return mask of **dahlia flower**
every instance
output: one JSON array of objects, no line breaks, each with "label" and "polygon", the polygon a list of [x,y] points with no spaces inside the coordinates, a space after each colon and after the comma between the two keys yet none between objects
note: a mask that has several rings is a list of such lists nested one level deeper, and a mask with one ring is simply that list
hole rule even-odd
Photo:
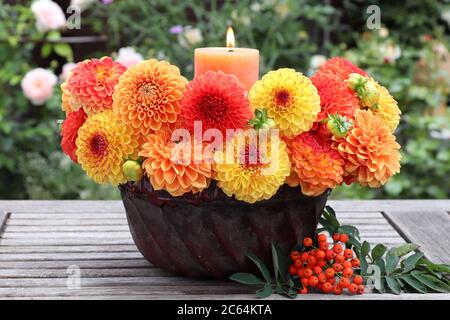
[{"label": "dahlia flower", "polygon": [[401,157],[399,151],[400,147],[388,126],[384,123],[380,117],[376,115],[370,110],[358,110],[355,115],[354,126],[343,140],[334,138],[333,147],[338,150],[340,154],[345,160],[345,168],[346,174],[353,176],[357,182],[364,186],[375,188],[385,184],[390,177],[400,171],[400,162]]},{"label": "dahlia flower", "polygon": [[339,57],[333,57],[323,64],[316,73],[330,73],[335,75],[343,81],[348,79],[349,75],[353,73],[357,73],[364,76],[367,76],[367,73],[349,61],[343,58]]},{"label": "dahlia flower", "polygon": [[320,98],[315,87],[308,78],[292,69],[282,68],[275,71],[270,71],[260,80],[254,84],[249,93],[250,102],[253,109],[267,109],[269,117],[275,121],[279,128],[282,135],[287,136],[293,136],[309,130],[315,121],[320,110]]},{"label": "dahlia flower", "polygon": [[67,82],[63,82],[60,87],[62,93],[61,98],[62,102],[61,106],[62,110],[66,112],[66,116],[69,113],[78,111],[82,106],[81,105],[77,99],[73,97],[67,87]]},{"label": "dahlia flower", "polygon": [[277,139],[277,141],[271,140],[266,144],[256,144],[253,148],[248,140],[242,139],[237,134],[232,141],[232,146],[223,151],[217,151],[214,156],[215,163],[214,168],[215,174],[215,178],[218,182],[218,186],[222,189],[224,193],[230,197],[234,195],[237,200],[241,200],[249,203],[253,203],[257,201],[270,199],[284,182],[290,173],[290,164],[285,143]]},{"label": "dahlia flower", "polygon": [[[317,136],[310,132],[306,132],[292,139],[289,139],[287,143],[288,147],[288,152],[291,159],[293,170],[298,175],[298,182],[301,187],[302,193],[309,196],[317,196],[323,193],[329,188],[334,188],[343,182],[344,170],[344,161],[337,151],[332,148],[331,141],[322,139],[321,137]],[[293,187],[297,183],[295,176],[289,178],[286,182]]]},{"label": "dahlia flower", "polygon": [[381,118],[388,126],[393,133],[399,124],[401,112],[398,106],[397,102],[392,96],[386,88],[376,83],[377,89],[378,87],[379,97],[377,107],[373,109],[373,112]]},{"label": "dahlia flower", "polygon": [[125,160],[129,158],[137,159],[138,144],[132,128],[123,124],[111,110],[107,110],[90,116],[78,131],[78,136],[76,140],[77,149],[76,153],[78,161],[87,174],[97,183],[109,183],[116,185],[127,181],[122,169]]},{"label": "dahlia flower", "polygon": [[[211,162],[203,159],[201,152],[203,149],[198,147],[194,141],[184,142],[173,141],[171,135],[171,130],[163,129],[156,133],[148,135],[146,141],[143,145],[139,155],[144,157],[143,167],[152,185],[155,190],[165,190],[173,196],[180,196],[188,192],[197,193],[206,188],[209,184],[212,173],[212,167]],[[198,159],[203,161],[194,161]]]},{"label": "dahlia flower", "polygon": [[76,67],[72,69],[71,74],[67,83],[67,88],[70,92],[72,97],[80,103],[88,115],[100,112],[112,108],[112,96],[116,85],[120,77],[126,69],[122,64],[113,61],[111,57],[104,57],[100,59],[91,59],[78,63]]},{"label": "dahlia flower", "polygon": [[77,163],[77,159],[76,152],[77,148],[76,144],[76,140],[78,136],[78,132],[79,128],[83,125],[87,118],[87,116],[83,109],[81,109],[75,112],[68,112],[67,116],[62,125],[61,134],[62,138],[61,143],[61,147],[64,153],[70,157],[73,162]]},{"label": "dahlia flower", "polygon": [[121,76],[119,82],[116,86],[113,99],[114,101],[113,107],[114,111],[125,124],[129,125],[139,134],[144,137],[160,129],[164,125],[176,123],[180,109],[179,104],[184,92],[187,81],[180,73],[179,69],[165,61],[160,61],[151,59],[132,66]]},{"label": "dahlia flower", "polygon": [[192,132],[194,128],[194,121],[200,121],[202,125],[203,131],[213,128],[218,129],[224,134],[227,129],[234,129],[243,128],[252,117],[253,115],[244,85],[240,82],[236,76],[218,72],[209,71],[204,74],[196,78],[188,84],[187,88],[181,101],[181,117],[183,118],[185,127]]}]

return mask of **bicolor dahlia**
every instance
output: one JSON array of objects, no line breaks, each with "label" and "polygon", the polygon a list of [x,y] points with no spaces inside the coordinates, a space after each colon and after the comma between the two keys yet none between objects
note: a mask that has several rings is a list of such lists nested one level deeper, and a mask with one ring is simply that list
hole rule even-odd
[{"label": "bicolor dahlia", "polygon": [[61,98],[62,102],[61,107],[64,112],[66,112],[66,117],[69,113],[73,112],[77,111],[82,107],[78,100],[73,97],[67,87],[67,82],[63,82],[60,87],[62,93]]},{"label": "bicolor dahlia", "polygon": [[218,186],[222,189],[224,193],[230,197],[234,195],[237,200],[241,200],[249,203],[253,203],[257,201],[270,199],[284,182],[290,173],[290,164],[285,143],[277,139],[272,145],[272,140],[265,144],[257,144],[253,148],[246,139],[240,139],[237,134],[232,141],[232,146],[223,151],[217,151],[214,156],[215,162],[214,168],[215,172],[215,178],[218,182]]},{"label": "bicolor dahlia", "polygon": [[200,121],[202,126],[203,131],[213,128],[220,130],[224,135],[227,129],[234,129],[243,128],[252,117],[253,115],[244,85],[240,82],[236,76],[218,72],[209,71],[189,82],[181,102],[181,113],[186,129],[193,131],[195,121]]},{"label": "bicolor dahlia", "polygon": [[346,119],[353,119],[354,114],[360,107],[359,100],[354,91],[347,86],[346,82],[341,80],[338,76],[332,73],[322,72],[317,72],[311,79],[312,82],[317,89],[320,97],[321,110],[320,111],[317,118],[317,123],[328,117],[328,115],[333,115],[337,114],[348,117]]},{"label": "bicolor dahlia", "polygon": [[78,132],[79,128],[83,125],[87,118],[87,116],[83,109],[81,109],[75,112],[68,112],[67,116],[62,125],[61,132],[62,139],[61,140],[61,147],[64,153],[70,157],[73,162],[78,163],[76,153],[77,148],[76,144],[76,140],[78,136]]},{"label": "bicolor dahlia", "polygon": [[76,153],[78,161],[87,174],[97,183],[110,183],[114,185],[121,183],[125,183],[127,179],[122,170],[125,159],[137,159],[138,145],[133,129],[123,124],[111,110],[107,110],[90,116],[78,131],[78,136],[76,140],[77,149]]},{"label": "bicolor dahlia", "polygon": [[280,129],[281,134],[285,136],[291,136],[300,134],[310,129],[315,121],[320,110],[320,98],[315,87],[308,78],[293,69],[282,68],[275,71],[270,71],[254,84],[249,93],[250,102],[253,109],[267,109],[269,117],[273,119]]},{"label": "bicolor dahlia", "polygon": [[100,59],[92,59],[81,62],[71,71],[71,75],[67,83],[67,87],[73,99],[77,100],[78,104],[81,104],[85,111],[88,115],[100,112],[112,108],[112,98],[115,87],[120,77],[126,69],[122,64],[115,62],[109,57],[104,57]]},{"label": "bicolor dahlia", "polygon": [[[343,182],[344,170],[344,160],[336,150],[332,149],[331,141],[324,139],[310,132],[306,132],[292,139],[288,139],[288,152],[290,156],[293,170],[298,176],[298,183],[300,184],[303,194],[310,196],[318,196],[330,188],[334,188]],[[295,176],[290,178],[286,181],[290,186],[295,186],[297,182]]]},{"label": "bicolor dahlia", "polygon": [[351,129],[346,137],[342,139],[336,139],[333,143],[333,147],[338,150],[340,154],[346,161],[345,166],[346,174],[354,176],[357,182],[364,186],[375,188],[385,184],[390,177],[400,171],[400,162],[401,156],[399,152],[400,146],[388,126],[384,123],[380,117],[376,115],[370,110],[358,110],[355,115],[354,127]]},{"label": "bicolor dahlia", "polygon": [[387,124],[392,133],[393,133],[399,124],[401,112],[398,106],[397,102],[392,96],[386,88],[376,83],[379,94],[378,102],[377,107],[372,109],[374,113],[380,117],[383,121],[383,122]]},{"label": "bicolor dahlia", "polygon": [[133,127],[136,132],[145,137],[149,134],[161,129],[162,126],[175,123],[180,112],[180,108],[179,104],[186,86],[187,80],[180,73],[179,69],[165,61],[160,61],[151,59],[132,66],[122,75],[116,87],[114,95],[114,111],[124,123]]},{"label": "bicolor dahlia", "polygon": [[343,58],[339,57],[333,57],[323,64],[316,73],[330,73],[336,75],[339,79],[343,80],[347,80],[350,74],[355,73],[365,76],[367,76],[367,73],[349,61]]},{"label": "bicolor dahlia", "polygon": [[186,142],[181,142],[173,141],[171,135],[171,130],[163,129],[156,133],[148,135],[146,141],[143,145],[139,155],[144,157],[143,167],[152,185],[155,190],[165,190],[173,196],[180,196],[188,192],[197,193],[208,187],[212,173],[212,166],[211,161],[204,160],[202,152],[204,150],[194,140]]}]

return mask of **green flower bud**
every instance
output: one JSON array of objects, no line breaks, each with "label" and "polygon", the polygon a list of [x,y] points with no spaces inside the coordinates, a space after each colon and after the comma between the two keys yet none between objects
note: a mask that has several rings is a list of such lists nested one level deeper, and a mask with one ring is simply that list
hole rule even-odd
[{"label": "green flower bud", "polygon": [[359,90],[364,87],[368,80],[367,78],[357,73],[352,73],[353,74],[350,74],[348,80],[347,78],[347,83],[348,87],[357,93],[358,93]]},{"label": "green flower bud", "polygon": [[341,138],[345,137],[348,131],[352,126],[352,123],[345,118],[347,117],[336,114],[334,115],[329,115],[328,118],[327,127],[334,137]]},{"label": "green flower bud", "polygon": [[128,180],[131,181],[136,182],[141,180],[144,174],[142,166],[138,161],[132,160],[127,160],[123,165],[123,171]]},{"label": "green flower bud", "polygon": [[379,96],[379,92],[377,88],[376,84],[373,80],[369,80],[365,85],[363,89],[363,93],[361,99],[361,103],[363,107],[368,107],[370,108],[378,104]]}]

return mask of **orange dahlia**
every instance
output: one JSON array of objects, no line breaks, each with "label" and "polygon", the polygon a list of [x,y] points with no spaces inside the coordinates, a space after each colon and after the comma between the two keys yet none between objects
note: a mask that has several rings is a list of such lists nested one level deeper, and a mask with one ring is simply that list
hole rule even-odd
[{"label": "orange dahlia", "polygon": [[81,109],[75,112],[68,112],[67,116],[62,125],[61,134],[62,138],[61,143],[61,147],[64,153],[70,157],[73,162],[77,163],[77,159],[76,152],[77,148],[76,144],[76,140],[78,136],[78,132],[79,128],[83,125],[87,118],[87,116],[83,109]]},{"label": "orange dahlia", "polygon": [[171,135],[171,130],[163,129],[156,133],[148,135],[146,141],[143,145],[139,155],[144,157],[143,167],[152,185],[155,190],[165,190],[173,196],[180,196],[188,192],[198,193],[208,186],[211,177],[212,163],[203,158],[201,146],[193,141],[183,142],[173,141]]},{"label": "orange dahlia", "polygon": [[349,75],[353,73],[357,73],[364,76],[367,76],[367,73],[349,61],[343,58],[339,57],[333,57],[323,64],[316,73],[330,73],[335,75],[343,81],[348,79]]},{"label": "orange dahlia", "polygon": [[312,82],[316,87],[320,96],[321,110],[318,115],[317,122],[319,122],[331,115],[337,114],[348,117],[346,119],[352,119],[356,110],[360,108],[359,100],[354,91],[348,88],[347,84],[336,75],[331,73],[321,72],[317,72],[311,79]]},{"label": "orange dahlia", "polygon": [[64,112],[66,112],[66,116],[68,113],[77,111],[82,107],[78,100],[73,97],[67,87],[67,82],[63,82],[60,87],[62,94],[62,105],[61,107]]},{"label": "orange dahlia", "polygon": [[115,116],[111,110],[108,110],[89,116],[78,132],[78,136],[76,140],[77,149],[76,153],[78,161],[87,174],[97,183],[110,183],[114,185],[128,181],[122,170],[125,159],[137,159],[138,144],[132,128],[126,126]]},{"label": "orange dahlia", "polygon": [[165,61],[160,61],[151,59],[132,66],[121,76],[115,90],[113,100],[114,100],[113,107],[114,111],[124,123],[133,127],[136,132],[145,137],[145,136],[158,130],[164,125],[176,123],[180,109],[179,104],[186,86],[187,80],[180,73],[179,69]]},{"label": "orange dahlia", "polygon": [[[345,162],[336,150],[332,149],[331,142],[323,139],[310,132],[306,132],[292,139],[288,140],[288,152],[290,156],[294,172],[297,174],[299,183],[303,194],[310,196],[317,196],[323,193],[329,188],[334,188],[343,182],[344,170],[344,166]],[[285,182],[294,187],[297,183],[295,176],[291,177]]]},{"label": "orange dahlia", "polygon": [[112,108],[112,99],[114,88],[118,82],[119,77],[123,74],[126,68],[118,62],[114,62],[111,57],[102,57],[104,58],[86,60],[77,64],[70,76],[67,83],[67,88],[71,95],[72,99],[82,106],[88,115],[100,112]]},{"label": "orange dahlia", "polygon": [[385,184],[390,177],[400,171],[400,162],[401,156],[399,152],[400,146],[396,141],[395,137],[391,132],[388,126],[384,123],[380,117],[376,115],[370,110],[357,110],[355,117],[354,126],[345,138],[341,139],[336,139],[333,143],[333,147],[338,150],[340,154],[346,161],[345,167],[346,173],[354,177],[361,185],[375,188]]},{"label": "orange dahlia", "polygon": [[226,129],[234,129],[243,128],[252,117],[253,115],[247,95],[246,89],[236,76],[218,72],[209,71],[204,74],[196,78],[188,84],[187,88],[181,101],[181,115],[184,121],[185,127],[192,132],[194,128],[194,121],[201,121],[203,131],[213,128],[220,130],[225,134]]}]

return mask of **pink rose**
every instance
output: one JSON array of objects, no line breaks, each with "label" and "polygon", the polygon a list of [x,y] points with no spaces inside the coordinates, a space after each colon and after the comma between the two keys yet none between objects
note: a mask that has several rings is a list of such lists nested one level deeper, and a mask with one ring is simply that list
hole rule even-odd
[{"label": "pink rose", "polygon": [[64,64],[62,69],[62,73],[60,74],[60,78],[63,82],[68,80],[69,76],[70,76],[71,72],[76,66],[76,64],[71,62]]},{"label": "pink rose", "polygon": [[57,82],[57,78],[51,71],[44,69],[40,68],[36,68],[26,73],[24,77],[21,82],[21,86],[24,94],[32,103],[34,105],[42,105],[45,101],[51,97],[53,93],[53,89]]},{"label": "pink rose", "polygon": [[66,25],[66,19],[63,11],[60,6],[56,3],[50,0],[37,0],[31,5],[31,9],[35,17],[36,21],[36,27],[39,31],[44,32],[51,30],[54,30],[62,28]]},{"label": "pink rose", "polygon": [[119,49],[118,54],[116,61],[127,67],[127,68],[131,66],[139,63],[143,60],[143,56],[139,53],[134,50],[134,48],[130,47],[126,47]]}]

